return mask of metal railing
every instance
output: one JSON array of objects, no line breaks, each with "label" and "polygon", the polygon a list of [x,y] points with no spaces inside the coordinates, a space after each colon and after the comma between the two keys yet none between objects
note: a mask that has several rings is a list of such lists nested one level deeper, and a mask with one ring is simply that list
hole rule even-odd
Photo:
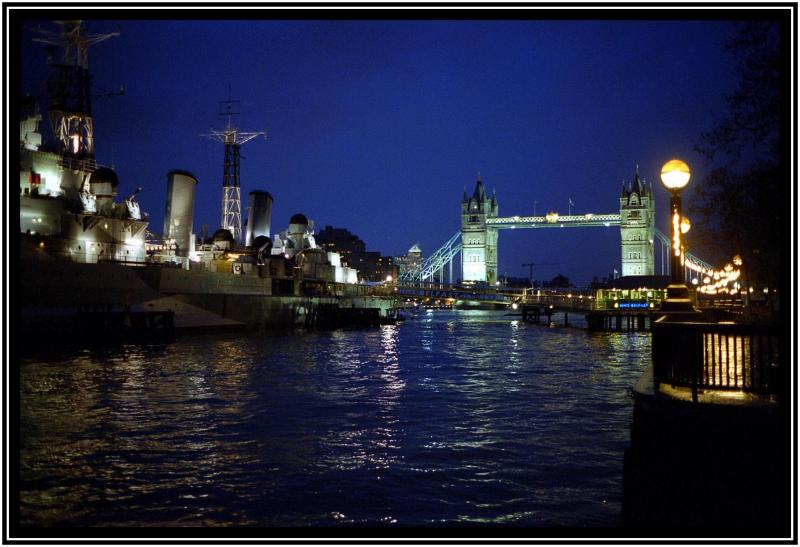
[{"label": "metal railing", "polygon": [[95,158],[79,158],[68,155],[63,155],[59,157],[58,163],[60,167],[70,170],[93,172],[97,169],[97,164]]},{"label": "metal railing", "polygon": [[534,293],[532,291],[526,294],[520,299],[520,303],[537,305],[554,306],[576,310],[589,311],[598,309],[598,302],[595,298],[595,291],[587,289],[571,289],[562,291],[554,290],[539,290]]},{"label": "metal railing", "polygon": [[776,327],[765,325],[748,325],[728,323],[696,323],[666,322],[662,318],[654,323],[652,330],[652,352],[655,388],[662,384],[691,388],[693,401],[697,400],[698,390],[731,390],[777,396],[785,386],[779,358],[779,339]]},{"label": "metal railing", "polygon": [[599,297],[597,289],[579,288],[553,289],[532,289],[453,286],[435,283],[404,283],[397,286],[395,293],[399,296],[446,298],[475,300],[512,302],[522,305],[554,306],[561,310],[588,311],[610,311],[624,313],[653,313],[660,309],[663,298],[662,291],[652,291],[654,296],[648,297],[632,296],[629,300],[622,297],[616,299]]}]

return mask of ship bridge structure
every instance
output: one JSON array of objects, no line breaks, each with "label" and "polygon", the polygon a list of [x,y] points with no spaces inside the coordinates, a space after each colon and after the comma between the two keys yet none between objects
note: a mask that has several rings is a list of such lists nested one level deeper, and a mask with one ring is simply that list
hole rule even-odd
[{"label": "ship bridge structure", "polygon": [[99,163],[95,157],[95,138],[92,109],[92,81],[89,71],[89,52],[91,47],[118,35],[120,33],[90,34],[81,20],[60,20],[54,22],[56,31],[41,27],[34,28],[33,42],[43,45],[47,55],[47,94],[46,111],[54,139],[46,139],[39,126],[42,119],[38,101],[30,96],[20,103],[20,186],[19,193],[21,242],[27,256],[38,257],[48,256],[80,263],[112,262],[126,264],[141,264],[146,260],[145,239],[149,218],[135,198],[142,187],[132,190],[122,202],[114,201],[120,191],[120,181],[113,167]]}]

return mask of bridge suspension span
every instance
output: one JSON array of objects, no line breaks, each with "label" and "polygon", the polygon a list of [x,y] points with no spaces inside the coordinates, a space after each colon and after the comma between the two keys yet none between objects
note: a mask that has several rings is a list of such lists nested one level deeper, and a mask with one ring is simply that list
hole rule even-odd
[{"label": "bridge suspension span", "polygon": [[[655,275],[654,243],[657,239],[661,246],[661,274],[670,261],[664,259],[664,250],[671,248],[671,239],[654,227],[654,203],[651,187],[639,179],[638,169],[632,184],[627,188],[623,185],[620,201],[620,213],[589,213],[577,215],[573,214],[561,216],[553,212],[540,216],[521,216],[499,217],[496,195],[487,198],[481,179],[477,181],[475,191],[471,197],[464,194],[461,213],[461,229],[450,237],[446,242],[419,265],[401,274],[399,278],[399,283],[433,283],[438,272],[439,282],[443,281],[445,268],[449,267],[449,277],[451,284],[453,279],[453,260],[461,254],[461,279],[492,283],[497,280],[497,252],[498,230],[503,229],[574,227],[619,226],[621,231],[622,275]],[[709,263],[690,253],[685,252],[685,268],[702,274],[714,269]]]},{"label": "bridge suspension span", "polygon": [[[438,272],[440,282],[443,277],[445,268],[449,268],[450,272],[449,278],[452,283],[452,267],[453,261],[462,250],[461,241],[461,232],[459,231],[454,234],[438,249],[415,268],[409,270],[399,277],[400,283],[419,283],[434,282]],[[713,270],[713,266],[704,260],[689,252],[685,252],[686,267],[690,270],[701,273],[709,270]],[[668,251],[671,247],[671,239],[658,229],[654,229],[654,234],[662,246],[662,254],[664,249]],[[669,275],[669,261],[661,257],[662,275]]]}]

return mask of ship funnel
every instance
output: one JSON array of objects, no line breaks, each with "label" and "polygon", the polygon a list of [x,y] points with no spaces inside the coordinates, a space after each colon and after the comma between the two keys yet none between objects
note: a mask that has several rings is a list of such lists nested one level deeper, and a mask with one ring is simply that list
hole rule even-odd
[{"label": "ship funnel", "polygon": [[271,214],[271,206],[273,202],[273,198],[269,192],[258,190],[249,192],[247,209],[248,217],[246,229],[245,246],[252,247],[256,238],[263,236],[270,237]]},{"label": "ship funnel", "polygon": [[193,217],[194,198],[197,181],[196,177],[189,172],[177,170],[168,172],[167,179],[167,195],[163,238],[168,239],[174,239],[177,247],[176,256],[188,256],[192,249],[191,245],[192,241]]}]

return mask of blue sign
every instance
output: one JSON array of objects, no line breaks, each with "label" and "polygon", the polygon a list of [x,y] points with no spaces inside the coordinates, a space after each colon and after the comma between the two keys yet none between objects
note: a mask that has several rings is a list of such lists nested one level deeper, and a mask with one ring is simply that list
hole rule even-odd
[{"label": "blue sign", "polygon": [[645,309],[649,308],[648,302],[626,301],[620,301],[619,304],[619,308],[626,309]]}]

